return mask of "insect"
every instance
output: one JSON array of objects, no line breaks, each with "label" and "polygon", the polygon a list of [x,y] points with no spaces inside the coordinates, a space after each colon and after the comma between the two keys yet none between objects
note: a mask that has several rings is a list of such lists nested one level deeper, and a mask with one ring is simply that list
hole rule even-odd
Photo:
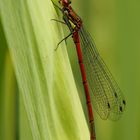
[{"label": "insect", "polygon": [[54,3],[53,3],[62,13],[63,17],[63,21],[55,20],[56,21],[65,24],[69,28],[70,32],[70,34],[58,43],[58,45],[63,41],[67,39],[71,35],[75,44],[80,67],[83,84],[85,92],[86,100],[87,104],[89,121],[90,127],[90,138],[91,140],[95,140],[96,138],[95,134],[94,121],[94,117],[92,109],[92,107],[96,110],[100,117],[105,120],[107,119],[114,120],[118,120],[121,116],[125,110],[126,102],[122,93],[118,85],[114,79],[114,78],[101,57],[91,36],[87,30],[84,27],[83,23],[81,19],[75,12],[71,6],[71,1],[69,0],[59,0],[59,2],[61,6],[61,8]]}]

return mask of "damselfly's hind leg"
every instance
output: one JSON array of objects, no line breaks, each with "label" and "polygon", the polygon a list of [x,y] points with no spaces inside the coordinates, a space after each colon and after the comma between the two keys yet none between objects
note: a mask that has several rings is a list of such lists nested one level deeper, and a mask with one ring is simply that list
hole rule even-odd
[{"label": "damselfly's hind leg", "polygon": [[67,38],[68,38],[74,33],[70,33],[69,35],[64,38],[58,43],[56,48],[55,51],[57,50],[59,46],[62,42],[67,40]]},{"label": "damselfly's hind leg", "polygon": [[[66,42],[67,38],[73,34],[71,33],[63,39],[58,43],[56,48],[55,51],[57,50],[60,44],[64,41]],[[62,21],[55,19],[50,19],[53,21],[66,25],[66,23]]]}]

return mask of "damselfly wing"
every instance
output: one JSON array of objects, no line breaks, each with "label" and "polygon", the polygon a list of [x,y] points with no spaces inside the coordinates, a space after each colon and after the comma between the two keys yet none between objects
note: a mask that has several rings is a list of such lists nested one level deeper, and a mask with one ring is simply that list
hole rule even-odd
[{"label": "damselfly wing", "polygon": [[99,54],[99,53],[91,36],[85,29],[83,25],[79,31],[81,45],[83,57],[83,61],[84,63],[87,76],[91,98],[93,106],[101,118],[104,119],[118,120],[122,114],[125,108],[126,102],[124,98],[123,94],[118,85],[114,79],[111,73],[107,67],[105,63]]}]

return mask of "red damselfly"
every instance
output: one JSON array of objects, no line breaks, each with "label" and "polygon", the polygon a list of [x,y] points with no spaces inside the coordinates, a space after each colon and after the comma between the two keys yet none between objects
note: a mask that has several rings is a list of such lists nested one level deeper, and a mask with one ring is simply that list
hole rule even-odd
[{"label": "red damselfly", "polygon": [[101,118],[105,120],[107,119],[114,120],[118,120],[121,116],[124,111],[126,103],[126,102],[122,93],[118,85],[114,79],[111,73],[104,62],[99,53],[91,36],[85,28],[84,29],[83,23],[81,19],[75,12],[72,8],[70,4],[71,4],[71,0],[59,0],[59,2],[61,6],[61,8],[55,4],[53,3],[62,13],[63,15],[63,21],[56,20],[54,21],[60,22],[64,24],[66,24],[70,31],[70,34],[61,41],[58,45],[63,41],[67,39],[71,35],[73,39],[76,46],[77,54],[83,82],[85,93],[88,111],[89,122],[90,126],[90,138],[91,140],[95,140],[96,138],[95,136],[94,119],[92,108],[92,106],[93,106]]}]

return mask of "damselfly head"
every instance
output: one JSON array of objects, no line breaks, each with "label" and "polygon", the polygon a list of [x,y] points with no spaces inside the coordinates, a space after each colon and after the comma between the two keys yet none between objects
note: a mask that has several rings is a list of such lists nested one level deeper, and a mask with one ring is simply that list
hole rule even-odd
[{"label": "damselfly head", "polygon": [[59,0],[59,3],[63,6],[65,7],[69,6],[70,3],[71,5],[71,1],[69,0]]}]

